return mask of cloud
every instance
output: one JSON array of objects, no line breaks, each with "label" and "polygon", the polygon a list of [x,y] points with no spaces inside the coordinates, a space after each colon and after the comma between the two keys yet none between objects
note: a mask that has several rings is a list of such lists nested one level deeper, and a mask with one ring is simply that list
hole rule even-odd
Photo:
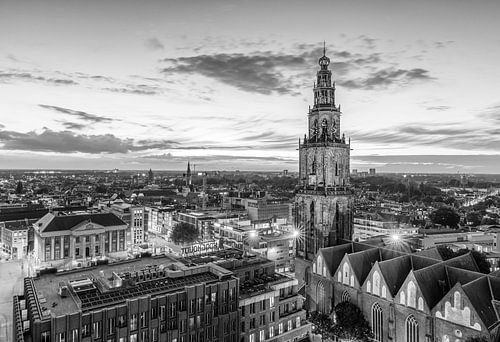
[{"label": "cloud", "polygon": [[67,129],[80,130],[86,127],[87,127],[87,125],[78,123],[70,122],[61,122],[62,125]]},{"label": "cloud", "polygon": [[407,69],[398,69],[390,67],[392,68],[381,69],[371,73],[367,77],[361,78],[337,81],[339,84],[347,88],[364,89],[373,89],[376,87],[386,87],[395,84],[399,84],[404,85],[416,80],[429,80],[434,79],[429,75],[429,71],[421,68]]},{"label": "cloud", "polygon": [[488,107],[485,109],[481,111],[476,115],[479,119],[488,121],[493,124],[500,125],[500,104],[496,104]]},{"label": "cloud", "polygon": [[269,156],[270,157],[264,156],[222,155],[193,155],[188,157],[184,156],[175,156],[171,153],[164,153],[166,154],[155,155],[151,155],[140,157],[146,159],[156,159],[172,161],[184,161],[188,159],[194,160],[198,163],[203,162],[225,162],[250,161],[269,162],[292,163],[296,163],[298,159],[294,158],[289,158]]},{"label": "cloud", "polygon": [[300,56],[289,54],[277,54],[270,52],[261,52],[252,54],[232,53],[234,54],[222,53],[207,55],[200,55],[191,57],[167,58],[163,60],[168,66],[162,70],[166,75],[175,73],[188,74],[197,74],[217,80],[223,83],[228,84],[244,91],[268,95],[275,93],[280,94],[290,94],[295,95],[296,93],[292,84],[293,80],[283,74],[283,69],[292,69],[298,67],[302,67],[307,64],[304,56]]},{"label": "cloud", "polygon": [[164,48],[164,46],[162,42],[157,38],[151,38],[145,41],[145,45],[148,49],[153,50],[163,50]]},{"label": "cloud", "polygon": [[496,154],[487,154],[481,155],[475,154],[473,155],[399,155],[353,156],[351,159],[351,165],[359,170],[365,170],[371,167],[375,167],[380,172],[387,172],[434,173],[454,173],[458,172],[475,173],[496,173],[500,166],[500,155]]},{"label": "cloud", "polygon": [[17,80],[40,81],[49,83],[57,85],[77,85],[78,83],[70,79],[63,78],[59,78],[40,76],[35,75],[29,72],[13,71],[0,71],[0,80]]},{"label": "cloud", "polygon": [[68,131],[54,131],[46,128],[40,133],[33,131],[25,133],[12,131],[0,130],[0,142],[5,150],[17,150],[46,152],[69,153],[77,152],[94,154],[107,153],[127,153],[133,151],[143,151],[153,149],[162,149],[175,147],[176,143],[172,141],[164,140],[143,140],[135,141],[131,139],[122,139],[117,137],[112,134],[96,135],[90,135],[78,134]]},{"label": "cloud", "polygon": [[393,144],[431,146],[450,148],[461,150],[500,151],[500,130],[496,128],[476,129],[469,127],[464,128],[462,123],[452,124],[442,124],[436,123],[432,125],[414,124],[408,124],[390,127],[381,131],[351,131],[350,133],[354,143],[358,142],[362,143],[377,144]]},{"label": "cloud", "polygon": [[79,119],[89,123],[109,123],[114,121],[117,119],[112,119],[107,117],[95,115],[82,111],[78,111],[62,107],[42,104],[39,104],[40,107],[58,112],[69,115],[73,116]]},{"label": "cloud", "polygon": [[431,111],[446,111],[452,108],[450,106],[440,105],[438,106],[428,106],[424,109]]}]

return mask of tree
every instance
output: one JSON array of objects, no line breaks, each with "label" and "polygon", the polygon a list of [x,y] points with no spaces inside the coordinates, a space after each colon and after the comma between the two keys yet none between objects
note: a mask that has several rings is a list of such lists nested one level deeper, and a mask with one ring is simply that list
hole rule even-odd
[{"label": "tree", "polygon": [[335,315],[335,323],[332,330],[332,333],[339,338],[348,341],[359,341],[368,342],[374,337],[369,324],[366,320],[361,310],[355,305],[346,301],[347,302],[342,302],[336,305],[334,309]]},{"label": "tree", "polygon": [[470,250],[466,248],[461,249],[455,252],[450,247],[443,245],[439,245],[437,248],[439,252],[443,259],[443,260],[447,260],[458,256],[466,254],[470,252],[474,260],[478,267],[478,269],[481,273],[488,274],[490,273],[491,264],[486,258],[486,254],[474,250]]},{"label": "tree", "polygon": [[437,209],[430,214],[430,218],[433,223],[451,227],[456,228],[460,220],[460,217],[453,208],[444,206]]},{"label": "tree", "polygon": [[309,316],[309,320],[314,326],[314,333],[322,335],[322,340],[328,338],[332,338],[332,331],[334,323],[333,322],[329,315],[317,311],[313,311]]},{"label": "tree", "polygon": [[21,181],[18,181],[17,185],[16,186],[16,194],[20,194],[23,193],[23,185]]},{"label": "tree", "polygon": [[478,226],[481,222],[482,215],[478,212],[474,211],[470,212],[466,215],[466,221],[469,225],[469,223],[473,226]]},{"label": "tree", "polygon": [[173,227],[171,238],[175,244],[181,244],[194,242],[198,237],[198,231],[195,226],[189,224],[184,222],[182,222]]}]

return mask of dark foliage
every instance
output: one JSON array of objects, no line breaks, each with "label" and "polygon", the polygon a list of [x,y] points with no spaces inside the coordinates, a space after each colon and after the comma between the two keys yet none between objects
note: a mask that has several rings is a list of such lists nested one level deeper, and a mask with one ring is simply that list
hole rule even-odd
[{"label": "dark foliage", "polygon": [[430,214],[430,218],[433,223],[451,227],[455,229],[460,221],[460,217],[453,208],[444,206],[437,209]]},{"label": "dark foliage", "polygon": [[175,244],[181,244],[194,242],[198,237],[198,230],[192,225],[182,222],[180,223],[179,223],[173,228],[171,238]]},{"label": "dark foliage", "polygon": [[359,307],[349,302],[338,303],[334,310],[336,318],[332,333],[340,339],[368,342],[372,340],[373,336],[370,326]]},{"label": "dark foliage", "polygon": [[447,246],[441,245],[437,247],[440,254],[444,260],[447,260],[471,252],[472,256],[474,259],[481,273],[489,274],[491,265],[487,259],[485,254],[474,250],[470,250],[465,248],[457,251],[456,252]]},{"label": "dark foliage", "polygon": [[22,194],[24,192],[23,185],[21,181],[18,181],[17,185],[16,186],[16,194]]}]

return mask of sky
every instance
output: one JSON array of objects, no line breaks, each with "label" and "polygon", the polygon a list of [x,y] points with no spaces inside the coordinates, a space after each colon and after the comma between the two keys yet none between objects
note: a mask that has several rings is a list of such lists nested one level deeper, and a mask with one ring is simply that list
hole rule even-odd
[{"label": "sky", "polygon": [[495,0],[355,0],[302,1],[290,0],[139,1],[123,0],[78,1],[70,0],[0,0],[0,169],[111,169],[166,170],[185,169],[188,159],[199,170],[298,170],[298,140],[307,130],[307,113],[313,99],[312,89],[324,40],[336,86],[336,101],[342,108],[341,130],[351,139],[351,167],[362,171],[374,166],[379,172],[500,173],[500,17],[500,2]]}]

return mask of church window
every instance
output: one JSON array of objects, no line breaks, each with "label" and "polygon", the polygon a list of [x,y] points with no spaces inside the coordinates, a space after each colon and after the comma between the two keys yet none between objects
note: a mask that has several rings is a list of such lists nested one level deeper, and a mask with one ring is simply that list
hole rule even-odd
[{"label": "church window", "polygon": [[387,298],[387,292],[385,284],[384,286],[383,284],[381,294],[382,298]]},{"label": "church window", "polygon": [[413,315],[409,315],[406,320],[405,328],[406,332],[406,342],[418,342],[419,340],[419,332],[418,327],[419,329],[419,325],[418,323]]},{"label": "church window", "polygon": [[373,274],[373,289],[372,293],[375,295],[379,296],[380,294],[380,274],[376,270]]},{"label": "church window", "polygon": [[455,291],[454,296],[454,305],[455,309],[461,309],[461,295],[459,291]]},{"label": "church window", "polygon": [[350,286],[354,287],[354,276],[355,275],[351,274],[350,279]]},{"label": "church window", "polygon": [[342,293],[341,302],[350,302],[350,296],[348,292],[346,291],[345,291]]},{"label": "church window", "polygon": [[408,284],[407,290],[408,294],[407,305],[408,306],[415,308],[416,308],[416,287],[412,280]]},{"label": "church window", "polygon": [[339,175],[338,170],[338,164],[339,163],[335,162],[335,176],[338,176]]},{"label": "church window", "polygon": [[343,282],[345,285],[349,285],[349,278],[350,272],[348,263],[346,261],[343,266]]},{"label": "church window", "polygon": [[338,282],[342,282],[342,273],[343,272],[339,271],[337,277]]},{"label": "church window", "polygon": [[376,341],[382,341],[383,329],[383,313],[382,309],[378,303],[375,303],[372,307],[372,324],[373,340]]},{"label": "church window", "polygon": [[371,283],[369,279],[367,282],[367,292],[370,293],[371,293]]},{"label": "church window", "polygon": [[323,284],[320,280],[320,282],[318,282],[316,294],[317,303],[318,307],[317,306],[318,311],[325,313],[326,311],[325,289]]},{"label": "church window", "polygon": [[317,260],[316,272],[314,272],[321,275],[323,267],[323,259],[321,255],[318,255]]},{"label": "church window", "polygon": [[403,291],[401,291],[400,296],[400,304],[405,305],[406,305],[406,299],[405,292]]},{"label": "church window", "polygon": [[424,305],[422,297],[419,297],[418,300],[418,310],[423,311],[424,311]]}]

